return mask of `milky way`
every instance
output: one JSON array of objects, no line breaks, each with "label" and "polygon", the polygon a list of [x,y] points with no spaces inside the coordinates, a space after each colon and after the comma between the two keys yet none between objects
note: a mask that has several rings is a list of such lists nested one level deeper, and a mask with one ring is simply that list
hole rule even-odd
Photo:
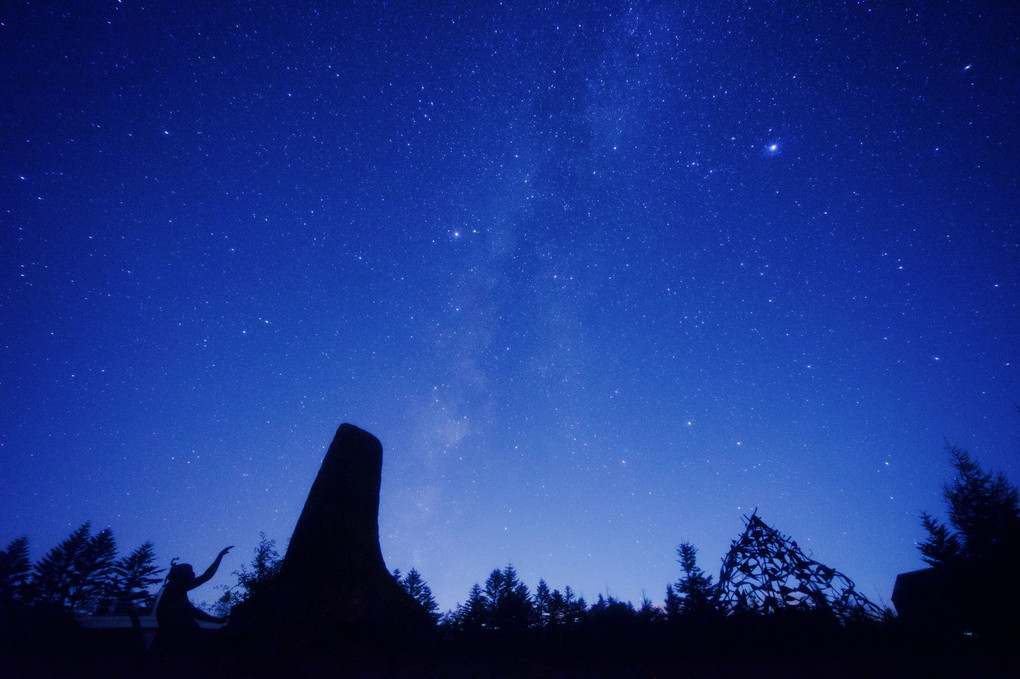
[{"label": "milky way", "polygon": [[[284,547],[336,425],[347,420],[375,433],[385,446],[380,538],[388,568],[419,569],[445,610],[466,599],[470,586],[511,561],[527,584],[660,602],[679,573],[675,547],[690,540],[711,574],[754,509],[815,559],[848,574],[868,597],[887,603],[896,573],[919,568],[920,511],[942,514],[941,485],[951,474],[944,441],[967,447],[983,465],[1018,479],[1018,300],[1018,13],[1012,4],[932,8],[891,3],[611,3],[599,12],[579,3],[287,4],[225,3],[199,7],[126,1],[68,4],[8,3],[1,12],[0,216],[0,543],[28,534],[35,559],[85,521],[113,529],[123,553],[151,539],[160,558],[208,563],[224,545],[235,544],[216,582],[249,560],[261,531]],[[194,600],[219,596],[210,584]]]}]

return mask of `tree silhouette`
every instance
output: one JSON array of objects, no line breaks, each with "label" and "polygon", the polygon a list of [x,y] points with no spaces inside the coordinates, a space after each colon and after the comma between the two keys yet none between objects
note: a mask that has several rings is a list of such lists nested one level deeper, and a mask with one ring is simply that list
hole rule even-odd
[{"label": "tree silhouette", "polygon": [[531,626],[537,619],[534,605],[527,586],[520,581],[513,565],[509,564],[505,569],[494,569],[486,580],[484,589],[476,582],[472,587],[467,601],[458,608],[450,617],[452,628],[466,631],[489,630],[520,630]]},{"label": "tree silhouette", "polygon": [[33,600],[44,605],[65,606],[70,600],[73,588],[75,564],[88,541],[91,528],[90,523],[86,522],[63,541],[48,551],[39,562],[35,564],[29,588]]},{"label": "tree silhouette", "polygon": [[570,586],[566,586],[562,594],[557,590],[553,590],[550,596],[550,617],[554,624],[563,624],[570,625],[580,623],[585,616],[588,608],[584,598],[576,598],[574,593]]},{"label": "tree silhouette", "polygon": [[622,628],[632,623],[636,618],[636,611],[631,603],[611,596],[605,597],[600,593],[597,599],[587,611],[587,621],[596,627],[609,628]]},{"label": "tree silhouette", "polygon": [[540,627],[575,624],[582,620],[587,610],[587,605],[583,599],[577,599],[568,585],[562,594],[558,589],[550,590],[544,579],[540,579],[533,599],[533,610],[534,624]]},{"label": "tree silhouette", "polygon": [[71,610],[78,614],[95,614],[103,611],[109,607],[114,598],[114,590],[115,564],[117,548],[111,529],[107,528],[90,537],[85,547],[76,560],[73,574],[74,586],[70,604]]},{"label": "tree silhouette", "polygon": [[150,541],[146,541],[128,555],[118,560],[114,566],[114,595],[117,608],[139,609],[144,610],[152,607],[155,597],[150,588],[160,583],[160,575],[165,569],[157,568],[154,547]]},{"label": "tree silhouette", "polygon": [[523,629],[531,625],[534,615],[534,610],[528,587],[519,580],[515,568],[509,563],[502,571],[495,569],[490,575],[486,582],[484,591],[488,607],[491,625],[497,629]]},{"label": "tree silhouette", "polygon": [[712,585],[712,576],[706,575],[696,563],[697,550],[690,542],[682,542],[677,549],[678,561],[684,574],[675,585],[667,585],[665,604],[667,616],[672,619],[677,619],[682,616],[703,617],[718,610],[718,601],[716,588]]},{"label": "tree silhouette", "polygon": [[1020,548],[1020,497],[1017,490],[1000,472],[994,475],[983,470],[965,449],[946,444],[956,476],[953,481],[944,487],[943,495],[949,510],[949,520],[954,531],[925,512],[922,513],[922,524],[929,535],[919,546],[923,560],[933,566],[948,566],[964,559],[986,564],[1005,564],[1016,559]]},{"label": "tree silhouette", "polygon": [[479,584],[475,583],[470,590],[468,598],[464,604],[460,605],[454,614],[452,620],[454,628],[469,631],[476,631],[486,628],[489,624],[489,605],[484,592]]},{"label": "tree silhouette", "polygon": [[426,611],[434,624],[438,623],[440,616],[438,612],[438,605],[434,598],[431,590],[417,570],[413,568],[402,578],[399,569],[394,571],[393,576],[397,581]]},{"label": "tree silhouette", "polygon": [[[954,480],[943,487],[943,496],[948,507],[949,526],[924,511],[921,516],[922,524],[928,536],[918,547],[924,561],[933,567],[933,587],[942,588],[937,594],[942,603],[942,610],[933,612],[934,624],[1004,640],[1014,638],[1020,631],[1020,585],[1012,575],[1020,561],[1020,493],[1002,474],[985,472],[966,450],[947,443],[946,447],[956,474]],[[937,592],[927,592],[929,599]]]},{"label": "tree silhouette", "polygon": [[86,522],[58,545],[50,550],[36,566],[29,586],[35,600],[43,604],[63,607],[76,614],[92,614],[110,601],[113,591],[114,560],[116,555],[116,544],[111,530],[107,528],[92,536],[90,522]]},{"label": "tree silhouette", "polygon": [[28,538],[24,536],[16,539],[9,543],[6,549],[0,552],[0,604],[23,599],[32,567],[29,559]]},{"label": "tree silhouette", "polygon": [[944,524],[940,522],[927,512],[922,512],[921,517],[922,525],[929,535],[918,547],[922,554],[922,560],[932,566],[947,566],[957,562],[961,555],[961,545],[958,536]]},{"label": "tree silhouette", "polygon": [[278,577],[283,560],[276,548],[276,541],[268,539],[264,532],[260,532],[260,541],[256,548],[249,568],[242,564],[239,570],[233,571],[232,575],[237,576],[237,584],[231,587],[223,587],[225,593],[216,601],[215,608],[218,615],[223,616],[227,615],[232,607],[239,603],[243,602],[270,588]]},{"label": "tree silhouette", "polygon": [[150,588],[161,581],[157,575],[163,571],[155,566],[155,555],[152,543],[147,541],[126,556],[118,560],[116,543],[111,529],[106,528],[92,536],[90,522],[86,522],[50,550],[33,567],[28,560],[27,538],[23,537],[12,542],[0,555],[0,601],[20,600],[36,605],[61,609],[76,615],[91,615],[115,613],[121,608],[136,609],[151,606],[154,598]]},{"label": "tree silhouette", "polygon": [[654,605],[652,601],[643,595],[640,607],[636,610],[636,618],[639,622],[646,623],[657,623],[663,619],[663,611],[658,607]]},{"label": "tree silhouette", "polygon": [[552,596],[547,584],[544,579],[540,579],[535,591],[534,602],[534,609],[536,624],[541,627],[551,624],[551,613],[550,608]]}]

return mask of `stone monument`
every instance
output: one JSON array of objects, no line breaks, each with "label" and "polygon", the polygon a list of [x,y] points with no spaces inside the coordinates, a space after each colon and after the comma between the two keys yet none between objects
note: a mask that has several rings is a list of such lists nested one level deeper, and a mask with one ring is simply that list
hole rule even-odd
[{"label": "stone monument", "polygon": [[248,624],[277,635],[297,640],[366,633],[410,633],[427,630],[431,625],[427,612],[397,583],[384,564],[379,541],[378,514],[381,482],[382,447],[378,439],[366,431],[347,423],[340,425],[322,463],[292,535],[276,584],[265,594],[234,611],[240,625]]}]

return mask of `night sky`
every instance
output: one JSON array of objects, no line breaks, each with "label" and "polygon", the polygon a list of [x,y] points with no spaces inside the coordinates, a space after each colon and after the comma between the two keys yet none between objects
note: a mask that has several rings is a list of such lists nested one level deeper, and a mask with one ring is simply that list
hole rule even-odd
[{"label": "night sky", "polygon": [[[379,535],[388,568],[419,569],[445,611],[466,599],[470,586],[511,561],[527,585],[570,586],[590,602],[600,594],[659,603],[680,573],[674,551],[683,539],[699,547],[699,564],[713,575],[752,511],[796,541],[808,555],[847,574],[874,601],[888,604],[896,573],[920,568],[921,510],[945,516],[940,486],[952,477],[944,441],[968,447],[982,465],[1020,481],[1020,186],[1020,11],[1015,3],[753,2],[510,3],[333,3],[21,2],[0,9],[0,545],[27,534],[35,560],[84,522],[112,528],[122,554],[151,539],[163,566],[176,556],[203,569],[223,546],[235,544],[214,584],[250,560],[261,531],[284,548],[336,426],[348,421],[376,434],[385,446]],[[211,602],[221,594],[210,583],[191,597]]]}]

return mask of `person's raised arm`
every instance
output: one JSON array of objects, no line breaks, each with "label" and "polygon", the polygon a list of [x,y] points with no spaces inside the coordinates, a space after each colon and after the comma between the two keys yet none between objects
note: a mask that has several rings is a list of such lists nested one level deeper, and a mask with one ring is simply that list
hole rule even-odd
[{"label": "person's raised arm", "polygon": [[210,580],[217,571],[222,559],[229,551],[234,546],[228,546],[221,551],[210,566],[202,575],[195,578],[187,589],[193,589]]}]

